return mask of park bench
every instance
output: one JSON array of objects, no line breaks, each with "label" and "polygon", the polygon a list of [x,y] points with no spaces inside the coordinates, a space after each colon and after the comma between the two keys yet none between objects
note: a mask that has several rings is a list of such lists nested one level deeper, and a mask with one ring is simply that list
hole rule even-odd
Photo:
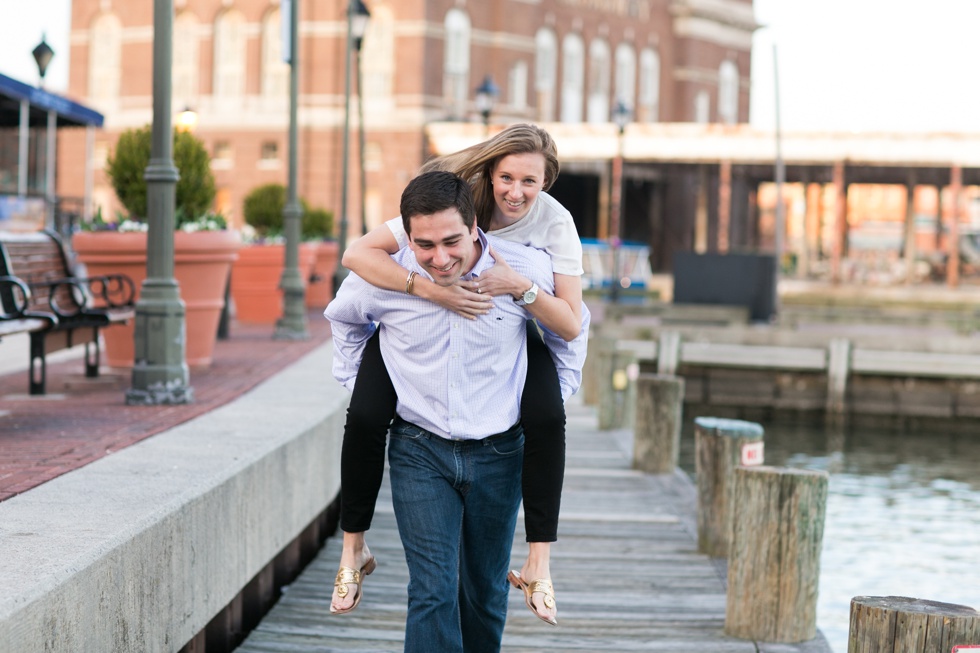
[{"label": "park bench", "polygon": [[[46,390],[46,370],[45,355],[80,344],[85,344],[85,373],[87,377],[97,377],[99,372],[99,329],[126,322],[134,317],[135,286],[126,275],[106,275],[86,278],[75,275],[60,237],[52,231],[28,233],[0,232],[0,275],[17,278],[30,291],[23,296],[28,300],[21,313],[30,318],[46,319],[48,323],[30,332],[29,392],[33,395],[44,395]],[[4,287],[4,306],[16,306],[14,285]]]}]

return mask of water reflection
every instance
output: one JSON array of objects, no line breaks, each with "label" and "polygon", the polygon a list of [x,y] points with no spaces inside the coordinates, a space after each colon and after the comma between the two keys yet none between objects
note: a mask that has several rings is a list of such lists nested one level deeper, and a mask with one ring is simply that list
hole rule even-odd
[{"label": "water reflection", "polygon": [[[973,432],[929,426],[885,429],[866,426],[843,426],[770,420],[765,422],[765,464],[829,471],[830,475],[826,523],[821,560],[820,595],[818,601],[818,623],[835,653],[846,653],[850,599],[860,595],[896,595],[961,604],[980,609],[980,426]],[[693,426],[688,419],[682,439],[681,466],[693,473]]]}]

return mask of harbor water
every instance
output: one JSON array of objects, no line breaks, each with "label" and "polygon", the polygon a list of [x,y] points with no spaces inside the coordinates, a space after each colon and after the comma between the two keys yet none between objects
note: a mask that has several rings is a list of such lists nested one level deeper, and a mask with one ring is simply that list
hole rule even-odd
[{"label": "harbor water", "polygon": [[[764,421],[765,464],[828,471],[829,491],[821,561],[817,623],[835,653],[846,653],[850,602],[854,596],[904,596],[964,605],[980,610],[980,426],[954,428],[905,424],[888,428],[865,426],[831,427],[812,421]],[[681,451],[681,466],[693,475],[693,421],[686,415]]]}]

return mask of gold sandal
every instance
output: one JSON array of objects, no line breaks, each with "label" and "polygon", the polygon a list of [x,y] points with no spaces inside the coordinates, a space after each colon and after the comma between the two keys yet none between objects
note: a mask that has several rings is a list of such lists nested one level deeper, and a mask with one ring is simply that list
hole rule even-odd
[{"label": "gold sandal", "polygon": [[338,615],[350,612],[356,608],[360,602],[363,594],[362,590],[364,577],[371,574],[376,569],[376,561],[373,555],[367,561],[361,569],[359,570],[344,566],[340,567],[336,576],[334,586],[337,590],[337,595],[341,598],[345,598],[350,592],[348,584],[357,584],[355,592],[353,605],[345,609],[335,610],[331,604],[330,613]]},{"label": "gold sandal", "polygon": [[525,602],[531,612],[540,619],[551,625],[557,626],[558,624],[556,617],[548,617],[540,615],[537,610],[532,599],[533,593],[539,593],[544,595],[543,602],[545,608],[549,609],[555,609],[556,605],[554,591],[552,583],[549,579],[539,579],[528,582],[523,580],[518,572],[514,571],[510,571],[507,577],[512,586],[523,591],[525,595]]}]

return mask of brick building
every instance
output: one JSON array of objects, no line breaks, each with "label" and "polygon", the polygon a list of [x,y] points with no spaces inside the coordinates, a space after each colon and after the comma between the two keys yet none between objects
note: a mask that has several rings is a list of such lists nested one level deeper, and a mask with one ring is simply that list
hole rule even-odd
[{"label": "brick building", "polygon": [[[359,231],[358,97],[363,99],[365,214],[370,227],[395,214],[401,190],[430,151],[426,127],[435,122],[480,120],[473,91],[488,74],[501,90],[490,119],[494,126],[523,120],[544,123],[608,123],[613,105],[620,99],[630,108],[633,122],[746,122],[748,118],[751,38],[756,25],[750,0],[365,0],[372,14],[362,51],[363,90],[352,90],[349,205],[352,233]],[[173,111],[191,108],[198,114],[196,134],[208,145],[219,191],[216,208],[240,223],[242,198],[256,185],[286,180],[289,70],[280,57],[281,10],[279,0],[175,0]],[[59,177],[61,195],[81,196],[84,183],[79,158],[90,152],[95,162],[93,201],[111,215],[117,204],[101,168],[120,132],[152,122],[152,3],[111,0],[72,0],[70,93],[105,114],[105,128],[86,146],[84,134],[69,134],[62,138]],[[313,205],[339,212],[344,111],[344,57],[346,2],[339,0],[300,0],[299,194]],[[608,157],[566,165],[554,193],[572,208],[584,236],[605,234],[602,190],[608,187]],[[651,195],[640,174],[633,196]]]}]

